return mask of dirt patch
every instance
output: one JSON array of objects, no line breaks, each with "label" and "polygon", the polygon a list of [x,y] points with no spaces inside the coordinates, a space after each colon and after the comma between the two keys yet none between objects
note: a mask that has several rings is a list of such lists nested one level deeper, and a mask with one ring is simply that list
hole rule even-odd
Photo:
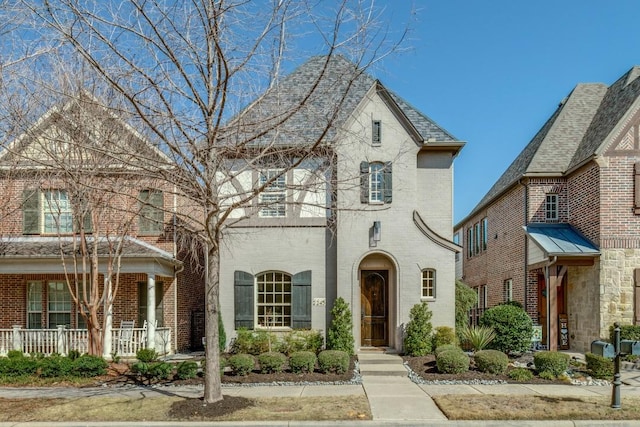
[{"label": "dirt patch", "polygon": [[213,403],[206,404],[202,399],[187,399],[175,402],[171,406],[169,413],[169,418],[179,420],[205,420],[218,418],[244,409],[255,407],[255,402],[254,400],[238,396],[226,396],[223,400]]}]

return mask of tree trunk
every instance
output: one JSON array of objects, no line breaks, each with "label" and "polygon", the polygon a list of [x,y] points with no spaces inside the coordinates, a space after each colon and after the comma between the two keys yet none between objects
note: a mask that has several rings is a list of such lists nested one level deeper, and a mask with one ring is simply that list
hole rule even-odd
[{"label": "tree trunk", "polygon": [[220,366],[219,358],[220,358],[218,338],[218,320],[219,298],[219,267],[220,259],[218,247],[210,247],[208,250],[206,263],[207,271],[205,287],[205,334],[206,338],[205,355],[206,369],[205,373],[204,398],[204,403],[213,403],[223,399],[221,387]]}]

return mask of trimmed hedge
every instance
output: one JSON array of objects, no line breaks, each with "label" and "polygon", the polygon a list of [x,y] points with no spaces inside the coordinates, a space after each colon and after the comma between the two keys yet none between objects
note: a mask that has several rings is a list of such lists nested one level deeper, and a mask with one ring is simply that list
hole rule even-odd
[{"label": "trimmed hedge", "polygon": [[439,346],[435,349],[434,354],[437,358],[439,354],[445,351],[449,351],[453,350],[463,352],[461,348],[454,344],[444,344],[446,345]]},{"label": "trimmed hedge", "polygon": [[570,358],[568,354],[551,351],[539,351],[534,356],[534,364],[539,374],[546,373],[552,374],[555,378],[561,375],[568,369]]},{"label": "trimmed hedge", "polygon": [[476,367],[482,372],[494,374],[501,374],[505,372],[508,366],[509,360],[507,355],[497,350],[482,350],[475,353],[474,358]]},{"label": "trimmed hedge", "polygon": [[[640,341],[640,325],[620,325],[620,340],[627,340]],[[614,343],[614,325],[611,325],[609,329],[609,342]]]},{"label": "trimmed hedge", "polygon": [[287,361],[287,357],[283,354],[278,352],[266,352],[258,356],[258,360],[260,367],[261,373],[277,373],[282,372]]},{"label": "trimmed hedge", "polygon": [[228,364],[231,368],[234,375],[245,376],[252,372],[255,366],[255,359],[253,355],[247,354],[236,354],[231,356],[228,360]]},{"label": "trimmed hedge", "polygon": [[289,363],[292,372],[297,373],[306,373],[313,372],[317,361],[317,357],[314,352],[308,351],[299,351],[294,353],[290,356]]},{"label": "trimmed hedge", "polygon": [[459,374],[468,371],[470,362],[469,356],[468,356],[463,352],[459,350],[449,350],[440,352],[436,359],[436,364],[439,371],[446,374]]},{"label": "trimmed hedge", "polygon": [[602,379],[612,380],[614,373],[614,361],[608,358],[603,357],[592,353],[586,353],[585,356],[587,367],[587,369],[593,377],[597,378]]},{"label": "trimmed hedge", "polygon": [[432,327],[431,320],[432,314],[426,302],[422,302],[413,306],[410,311],[409,316],[410,319],[405,328],[404,339],[404,353],[410,356],[424,356],[432,352]]},{"label": "trimmed hedge", "polygon": [[318,363],[320,371],[324,373],[333,372],[340,374],[346,372],[349,368],[350,357],[347,352],[339,350],[324,350],[318,354]]},{"label": "trimmed hedge", "polygon": [[480,326],[485,326],[492,327],[495,332],[495,336],[488,346],[489,348],[501,351],[507,354],[512,353],[521,353],[528,350],[531,346],[531,339],[533,331],[533,324],[531,319],[527,313],[521,308],[510,304],[504,304],[493,307],[484,312],[480,319]]}]

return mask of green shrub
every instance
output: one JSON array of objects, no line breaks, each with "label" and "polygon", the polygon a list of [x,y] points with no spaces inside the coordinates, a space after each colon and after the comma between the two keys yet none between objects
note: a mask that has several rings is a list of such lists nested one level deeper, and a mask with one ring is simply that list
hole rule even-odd
[{"label": "green shrub", "polygon": [[520,368],[515,368],[511,370],[508,372],[508,376],[513,380],[522,382],[529,381],[533,378],[533,374],[531,370],[527,368],[519,367]]},{"label": "green shrub", "polygon": [[194,378],[197,376],[198,366],[197,362],[191,361],[183,361],[177,365],[176,372],[176,377],[183,380]]},{"label": "green shrub", "polygon": [[77,350],[70,350],[67,355],[67,357],[73,361],[79,357],[80,357],[81,353]]},{"label": "green shrub", "polygon": [[73,362],[71,359],[57,355],[54,355],[38,360],[37,372],[40,377],[45,378],[61,377],[68,376],[73,371]]},{"label": "green shrub", "polygon": [[108,364],[102,357],[84,354],[73,361],[73,368],[72,375],[80,377],[93,377],[103,375],[105,375]]},{"label": "green shrub", "polygon": [[469,357],[464,352],[457,350],[441,351],[436,358],[436,364],[439,372],[447,374],[459,374],[468,371],[470,362]]},{"label": "green shrub", "polygon": [[554,380],[558,377],[549,371],[543,371],[538,373],[538,377],[542,379],[550,380]]},{"label": "green shrub", "polygon": [[435,349],[434,354],[437,357],[441,352],[454,350],[457,351],[464,352],[461,348],[456,345],[452,344],[444,344],[446,345],[439,346]]},{"label": "green shrub", "polygon": [[11,350],[7,352],[7,356],[9,359],[20,358],[24,358],[25,356],[23,352],[19,350]]},{"label": "green shrub", "polygon": [[35,358],[19,356],[21,357],[15,357],[9,358],[0,358],[0,376],[15,377],[26,376],[35,374],[37,369],[38,362]]},{"label": "green shrub", "polygon": [[250,354],[256,356],[271,351],[272,346],[275,346],[277,340],[274,334],[263,331],[252,331],[242,328],[237,331],[237,335],[231,347],[232,354]]},{"label": "green shrub", "polygon": [[432,314],[426,302],[422,302],[413,306],[410,311],[409,316],[410,319],[405,328],[404,345],[404,354],[411,356],[423,356],[432,352],[432,326],[430,321]]},{"label": "green shrub", "polygon": [[288,355],[301,351],[310,351],[316,354],[321,350],[324,344],[324,339],[321,332],[317,330],[295,330],[290,333],[285,334],[279,347],[280,351]]},{"label": "green shrub", "polygon": [[[640,325],[620,325],[620,340],[627,340],[640,341]],[[614,343],[614,325],[610,325],[609,332],[610,337],[609,342]]]},{"label": "green shrub", "polygon": [[336,350],[324,350],[318,354],[318,363],[320,371],[324,373],[334,372],[340,374],[346,372],[349,368],[350,359],[349,355],[346,351]]},{"label": "green shrub", "polygon": [[505,372],[508,366],[509,360],[507,355],[497,350],[482,350],[475,353],[474,357],[475,365],[479,371],[494,374],[501,374]]},{"label": "green shrub", "polygon": [[456,344],[456,335],[453,328],[446,326],[439,326],[435,328],[435,332],[433,336],[432,348],[436,348],[443,345],[450,344]]},{"label": "green shrub", "polygon": [[317,361],[317,357],[315,353],[311,351],[297,351],[299,352],[292,353],[289,360],[289,364],[292,372],[297,373],[306,373],[313,372]]},{"label": "green shrub", "polygon": [[169,378],[173,370],[173,366],[166,362],[154,362],[149,364],[149,370],[147,374],[149,378],[158,379],[165,379]]},{"label": "green shrub", "polygon": [[612,380],[614,373],[614,361],[608,358],[603,357],[592,353],[586,353],[585,356],[587,367],[587,369],[592,377],[601,379],[605,379]]},{"label": "green shrub", "polygon": [[153,349],[145,348],[146,349],[141,349],[136,352],[136,359],[140,362],[146,363],[153,362],[157,360],[158,356],[157,352]]},{"label": "green shrub", "polygon": [[457,280],[455,284],[455,323],[456,333],[459,333],[463,327],[467,326],[469,321],[468,316],[469,311],[477,304],[477,295],[476,291],[465,284],[461,281]]},{"label": "green shrub", "polygon": [[235,354],[228,358],[228,363],[231,368],[234,375],[244,376],[252,372],[255,366],[255,359],[253,355],[249,354],[244,354]]},{"label": "green shrub", "polygon": [[335,301],[334,305],[331,311],[332,319],[327,335],[327,350],[338,350],[346,352],[349,356],[354,354],[354,340],[352,330],[352,314],[348,304],[344,300],[342,297],[338,297]]},{"label": "green shrub", "polygon": [[570,358],[568,354],[551,351],[541,351],[534,354],[534,364],[538,373],[547,372],[551,373],[556,378],[565,372],[569,365]]},{"label": "green shrub", "polygon": [[260,367],[261,373],[273,373],[282,372],[287,361],[286,355],[278,352],[267,352],[258,356],[258,360]]},{"label": "green shrub", "polygon": [[494,328],[495,333],[495,337],[489,345],[490,348],[501,351],[507,354],[524,352],[531,347],[531,340],[533,329],[532,320],[523,309],[512,305],[500,305],[491,308],[484,312],[480,319],[480,325]]},{"label": "green shrub", "polygon": [[483,350],[492,342],[495,337],[495,332],[492,327],[482,326],[466,326],[459,331],[460,341],[474,351],[478,351]]}]

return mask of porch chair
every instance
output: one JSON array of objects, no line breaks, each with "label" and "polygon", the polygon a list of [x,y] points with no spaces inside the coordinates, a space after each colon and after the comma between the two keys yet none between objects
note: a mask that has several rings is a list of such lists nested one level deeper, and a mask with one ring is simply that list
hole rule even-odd
[{"label": "porch chair", "polygon": [[119,355],[123,355],[132,353],[134,338],[133,329],[135,325],[135,321],[121,320],[120,328],[117,343],[117,347]]},{"label": "porch chair", "polygon": [[[148,324],[147,320],[144,320],[143,324],[143,328],[141,336],[141,346],[146,347],[148,328]],[[154,323],[155,327],[155,329],[157,329],[157,325],[158,323],[157,318]]]}]

